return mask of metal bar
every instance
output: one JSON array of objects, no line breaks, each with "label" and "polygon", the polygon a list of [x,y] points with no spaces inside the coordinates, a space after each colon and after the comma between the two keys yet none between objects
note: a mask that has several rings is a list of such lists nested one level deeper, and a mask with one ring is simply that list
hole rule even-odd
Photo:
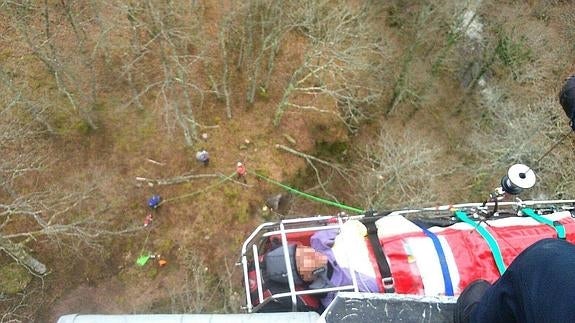
[{"label": "metal bar", "polygon": [[334,218],[334,216],[321,216],[317,215],[319,216],[301,218],[285,219],[280,222],[284,224],[299,223],[310,222],[328,220]]},{"label": "metal bar", "polygon": [[[348,290],[353,290],[355,286],[351,285],[344,285],[346,286],[333,287],[329,288],[315,289],[296,291],[295,290],[295,295],[321,294],[329,292]],[[292,292],[287,292],[283,293],[280,293],[269,296],[272,298],[281,298],[289,296],[291,296]]]},{"label": "metal bar", "polygon": [[[352,261],[350,261],[349,250],[347,244],[343,247],[345,248],[345,252],[349,266],[349,271],[352,279],[352,283],[354,288],[354,291],[357,292],[359,291],[357,284],[357,280],[355,267]],[[338,222],[340,231],[338,235],[342,233],[343,223],[342,219],[338,217]],[[345,239],[343,242],[345,243]]]},{"label": "metal bar", "polygon": [[247,246],[249,243],[264,227],[269,226],[275,225],[275,223],[267,222],[258,226],[248,237],[244,242],[242,246],[242,255],[245,255],[247,251]]},{"label": "metal bar", "polygon": [[297,306],[297,301],[295,291],[295,286],[293,277],[293,273],[291,271],[291,262],[289,258],[289,254],[287,237],[284,229],[284,225],[283,220],[280,224],[280,228],[282,241],[282,247],[284,250],[284,258],[286,267],[286,271],[288,275],[288,280],[292,302],[292,311],[296,312]]},{"label": "metal bar", "polygon": [[[333,229],[339,227],[335,225],[330,225],[324,226],[326,225],[323,226],[309,227],[290,229],[286,229],[284,230],[286,234],[293,233],[302,232],[315,231],[328,230]],[[280,234],[280,230],[275,230],[277,231],[273,231],[267,232],[262,235],[263,237],[267,237],[275,235]]]},{"label": "metal bar", "polygon": [[[455,208],[483,207],[488,207],[495,206],[495,202],[489,202],[484,205],[483,203],[469,203],[449,205],[443,205],[435,207],[430,207],[419,209],[396,210],[388,215],[396,214],[400,214],[413,213],[425,211],[448,211]],[[559,204],[564,204],[575,203],[575,200],[555,200],[537,201],[529,200],[531,201],[511,202],[510,201],[504,202],[498,202],[497,205],[500,206],[514,206],[532,205]]]},{"label": "metal bar", "polygon": [[253,307],[251,300],[251,296],[249,288],[249,280],[248,276],[247,259],[245,255],[244,255],[241,260],[243,268],[244,274],[244,284],[246,295],[245,293],[246,299],[246,307],[248,312],[252,312],[251,311]]},{"label": "metal bar", "polygon": [[261,281],[261,277],[259,259],[257,248],[256,244],[252,245],[252,246],[254,257],[255,270],[256,274],[257,283],[258,295],[259,303],[263,303],[263,293]]}]

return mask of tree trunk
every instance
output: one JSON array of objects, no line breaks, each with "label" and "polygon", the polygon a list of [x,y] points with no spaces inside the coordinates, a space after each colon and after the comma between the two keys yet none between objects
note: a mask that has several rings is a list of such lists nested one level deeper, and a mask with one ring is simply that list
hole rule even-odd
[{"label": "tree trunk", "polygon": [[24,265],[36,273],[42,275],[46,273],[47,269],[45,265],[27,253],[21,245],[17,244],[6,238],[0,235],[0,248],[9,254],[13,258],[20,263]]}]

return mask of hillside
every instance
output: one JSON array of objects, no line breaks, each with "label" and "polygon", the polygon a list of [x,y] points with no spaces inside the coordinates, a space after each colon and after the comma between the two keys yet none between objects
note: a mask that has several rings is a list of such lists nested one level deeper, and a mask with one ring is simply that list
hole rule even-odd
[{"label": "hillside", "polygon": [[[48,322],[68,313],[166,313],[239,312],[242,294],[239,272],[235,266],[242,241],[261,221],[301,215],[334,214],[339,210],[294,196],[279,215],[261,211],[267,197],[286,192],[265,177],[314,195],[366,209],[386,209],[484,200],[510,165],[520,162],[537,168],[538,182],[530,197],[574,198],[573,135],[548,151],[570,128],[556,97],[565,77],[574,72],[575,6],[571,1],[414,1],[262,1],[101,1],[49,0],[42,2],[0,3],[0,154],[0,281],[0,322]],[[140,268],[135,259],[146,253],[161,254],[169,263],[161,268],[153,261]],[[249,169],[245,184],[231,176],[239,160]],[[210,152],[209,166],[198,163],[194,157],[201,148]],[[147,200],[156,193],[164,199],[158,210],[149,210]],[[145,216],[154,213],[152,225],[143,227]],[[37,267],[24,266],[33,258]],[[33,272],[45,265],[46,273]]]}]

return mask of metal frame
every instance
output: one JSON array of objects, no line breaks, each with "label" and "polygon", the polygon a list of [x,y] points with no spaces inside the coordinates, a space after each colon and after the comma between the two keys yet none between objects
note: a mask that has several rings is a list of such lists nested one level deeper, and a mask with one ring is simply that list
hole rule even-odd
[{"label": "metal frame", "polygon": [[[361,220],[367,215],[339,215],[337,216],[319,216],[285,219],[278,222],[267,222],[260,225],[250,234],[243,244],[239,262],[235,265],[242,266],[243,270],[246,301],[245,310],[249,313],[256,312],[272,300],[288,297],[292,300],[292,311],[296,311],[298,295],[318,294],[335,291],[358,291],[357,281],[354,268],[350,268],[350,274],[352,278],[352,285],[320,289],[296,291],[293,273],[288,269],[288,277],[289,291],[264,297],[263,292],[262,276],[258,260],[261,253],[261,243],[271,236],[280,235],[287,269],[292,268],[288,254],[288,237],[289,233],[308,232],[312,233],[317,231],[333,229],[340,229],[344,222],[353,219]],[[491,209],[496,206],[503,210],[517,211],[526,206],[535,207],[555,206],[560,205],[565,209],[574,210],[575,200],[522,201],[518,199],[513,202],[468,203],[415,209],[398,210],[374,216],[401,215],[410,216],[429,213],[440,213],[450,212],[454,210],[464,210],[469,213],[474,214]],[[248,264],[250,260],[254,260],[255,266],[259,304],[252,305],[248,273]],[[252,253],[247,253],[250,248]]]}]

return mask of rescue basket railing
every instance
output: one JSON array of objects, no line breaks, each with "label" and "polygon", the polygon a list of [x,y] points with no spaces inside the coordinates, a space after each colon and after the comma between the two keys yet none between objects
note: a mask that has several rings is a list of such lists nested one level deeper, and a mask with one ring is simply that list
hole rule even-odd
[{"label": "rescue basket railing", "polygon": [[[292,310],[295,311],[297,307],[297,295],[321,294],[336,291],[359,291],[353,262],[349,261],[350,265],[349,271],[352,278],[352,284],[348,285],[317,289],[296,291],[294,277],[292,271],[287,269],[287,276],[289,288],[289,292],[279,293],[264,297],[262,278],[262,274],[259,262],[259,258],[260,254],[256,239],[279,235],[282,242],[281,248],[284,248],[284,260],[287,268],[291,268],[291,260],[288,254],[288,234],[302,232],[314,232],[325,230],[341,229],[344,222],[343,217],[331,216],[318,216],[306,218],[288,219],[283,220],[278,223],[265,223],[259,226],[246,240],[242,247],[241,266],[242,264],[244,275],[244,282],[246,294],[246,310],[249,312],[255,312],[272,300],[287,297],[291,298]],[[255,307],[252,302],[250,287],[248,261],[249,263],[247,250],[251,244],[252,252],[252,260],[254,264],[258,303]],[[296,225],[305,227],[293,228],[286,228],[286,225]],[[349,217],[344,217],[346,221],[352,218],[358,218],[358,216],[353,216]]]},{"label": "rescue basket railing", "polygon": [[[267,222],[260,225],[253,231],[243,243],[240,260],[237,264],[242,266],[244,277],[244,284],[246,296],[246,304],[243,308],[249,312],[257,312],[271,301],[290,297],[293,311],[297,309],[298,296],[320,294],[337,291],[359,291],[353,261],[348,261],[351,265],[349,269],[352,279],[352,285],[306,290],[296,290],[294,275],[291,271],[291,260],[289,256],[288,247],[290,240],[289,234],[312,233],[323,230],[341,229],[345,222],[353,219],[361,221],[366,215],[343,215],[339,214],[335,216],[318,216],[284,219],[278,222]],[[414,209],[405,209],[382,213],[379,217],[394,215],[403,215],[407,217],[417,216],[418,212],[424,214],[431,219],[436,216],[441,218],[448,217],[457,222],[461,220],[454,216],[454,211],[465,212],[470,215],[471,220],[478,221],[477,215],[485,215],[490,209],[497,209],[501,212],[513,212],[514,216],[533,216],[533,214],[525,214],[521,211],[528,207],[536,211],[549,212],[553,210],[574,210],[575,200],[549,200],[537,201],[533,200],[523,201],[518,199],[514,201],[504,201],[477,203],[466,203]],[[272,237],[280,237],[287,271],[289,291],[264,296],[264,278],[259,261],[261,256],[267,252],[265,243]],[[255,283],[257,287],[257,291],[251,291],[250,285],[249,268],[252,261],[255,273]],[[257,292],[257,304],[252,303],[252,295]]]}]

